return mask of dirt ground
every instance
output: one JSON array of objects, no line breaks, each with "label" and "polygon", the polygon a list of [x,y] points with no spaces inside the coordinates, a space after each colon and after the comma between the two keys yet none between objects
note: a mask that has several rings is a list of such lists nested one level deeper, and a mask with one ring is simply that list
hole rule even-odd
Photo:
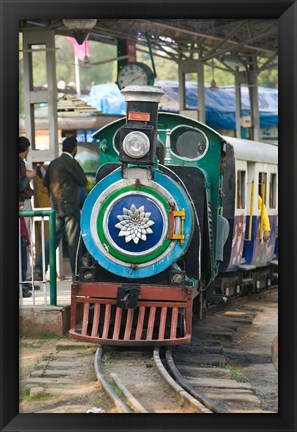
[{"label": "dirt ground", "polygon": [[[95,408],[100,412],[114,412],[114,409],[109,399],[104,392],[97,381],[93,365],[95,349],[88,351],[84,350],[80,353],[76,354],[75,359],[70,360],[71,352],[57,353],[56,347],[58,343],[69,339],[67,338],[39,339],[33,339],[21,338],[19,346],[19,357],[20,385],[19,389],[20,397],[20,402],[19,409],[20,413],[85,413],[89,410]],[[34,371],[40,370],[40,363],[44,361],[52,353],[57,355],[59,360],[72,361],[72,367],[69,371],[68,378],[73,382],[63,386],[56,385],[56,389],[57,393],[52,394],[45,389],[45,392],[40,394],[34,394],[30,388],[36,389],[40,388],[40,384],[32,385],[26,383]]]},{"label": "dirt ground", "polygon": [[231,345],[237,354],[231,357],[232,362],[240,366],[251,385],[256,389],[256,393],[262,402],[262,409],[271,411],[278,412],[278,374],[273,365],[271,355],[271,347],[274,336],[278,334],[278,289],[273,289],[246,300],[246,308],[258,308],[263,310],[258,313],[252,325],[245,328],[239,328]]}]

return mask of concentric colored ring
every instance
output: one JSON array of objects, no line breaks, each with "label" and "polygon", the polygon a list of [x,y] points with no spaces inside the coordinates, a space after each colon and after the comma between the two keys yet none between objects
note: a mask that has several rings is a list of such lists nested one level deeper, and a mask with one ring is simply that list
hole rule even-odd
[{"label": "concentric colored ring", "polygon": [[116,246],[109,237],[107,232],[108,226],[107,220],[110,212],[108,211],[113,203],[124,196],[129,192],[135,195],[143,194],[143,196],[151,196],[156,198],[161,204],[167,214],[168,214],[170,208],[168,203],[162,195],[153,189],[145,186],[138,186],[136,190],[134,186],[127,186],[129,187],[124,187],[119,190],[112,193],[104,202],[99,210],[97,218],[97,229],[99,238],[102,244],[108,247],[108,252],[115,257],[124,262],[139,264],[140,263],[144,263],[153,260],[164,252],[169,246],[171,242],[167,237],[168,229],[168,224],[165,220],[167,229],[162,236],[163,241],[158,248],[156,247],[152,250],[141,253],[135,248],[134,253],[129,251],[125,251]]},{"label": "concentric colored ring", "polygon": [[[146,168],[129,168],[130,171],[137,171],[131,176],[130,172],[123,178],[121,169],[116,170],[96,184],[88,196],[82,209],[81,226],[83,239],[89,252],[100,265],[111,273],[127,278],[146,278],[159,273],[170,267],[170,265],[182,256],[185,252],[192,236],[193,224],[193,217],[191,205],[182,188],[173,180],[161,172],[156,170],[154,173],[154,179],[149,179]],[[135,186],[135,179],[140,175],[142,188],[148,188],[150,196],[157,201],[162,197],[160,203],[160,208],[170,209],[172,205],[176,205],[176,209],[185,209],[185,221],[184,234],[185,236],[183,245],[178,241],[169,240],[166,235],[167,248],[160,254],[156,257],[151,256],[149,261],[145,262],[136,263],[134,258],[139,258],[131,255],[134,261],[128,262],[126,256],[124,261],[112,255],[110,251],[110,245],[106,243],[102,243],[98,233],[98,223],[103,232],[107,225],[102,221],[107,217],[102,210],[102,207],[114,192],[120,191],[119,198],[124,189],[126,194],[139,192],[139,186]],[[141,191],[143,195],[147,196],[147,192]],[[105,211],[109,211],[108,204]],[[114,203],[118,199],[114,197]]]}]

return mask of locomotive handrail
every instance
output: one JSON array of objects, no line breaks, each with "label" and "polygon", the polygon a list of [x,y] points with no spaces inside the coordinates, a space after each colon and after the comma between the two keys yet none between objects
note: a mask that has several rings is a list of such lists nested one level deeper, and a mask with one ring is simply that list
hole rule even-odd
[{"label": "locomotive handrail", "polygon": [[56,225],[55,210],[51,209],[46,210],[42,210],[36,209],[38,210],[25,210],[19,211],[19,217],[49,217],[49,255],[50,277],[50,305],[55,306],[57,305],[57,294],[56,271],[56,253],[55,255],[56,247]]}]

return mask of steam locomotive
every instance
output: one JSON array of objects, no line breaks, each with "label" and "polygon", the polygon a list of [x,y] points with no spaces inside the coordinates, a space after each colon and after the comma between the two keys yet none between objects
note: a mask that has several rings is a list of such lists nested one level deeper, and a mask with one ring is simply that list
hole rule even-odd
[{"label": "steam locomotive", "polygon": [[[163,93],[162,88],[150,86],[130,86],[122,90],[127,103],[127,117],[109,124],[95,133],[100,143],[100,162],[95,185],[87,197],[81,214],[81,235],[85,250],[80,271],[72,284],[70,337],[99,344],[130,345],[164,345],[189,343],[191,336],[193,309],[201,313],[207,306],[244,293],[269,287],[277,270],[277,146],[225,137],[200,122],[184,116],[158,112],[158,105]],[[266,203],[270,225],[270,237],[268,241],[263,240],[264,203]],[[227,166],[223,174],[220,169],[221,156],[226,154]],[[224,180],[225,196],[223,202],[219,191]],[[258,210],[258,187],[263,204]]]}]

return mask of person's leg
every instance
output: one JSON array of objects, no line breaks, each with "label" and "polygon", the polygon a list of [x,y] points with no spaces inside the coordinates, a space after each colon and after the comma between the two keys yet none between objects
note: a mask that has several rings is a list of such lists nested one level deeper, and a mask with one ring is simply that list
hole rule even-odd
[{"label": "person's leg", "polygon": [[[31,227],[33,219],[30,218],[32,217],[26,217],[24,218],[28,234],[28,235],[32,242],[31,235]],[[25,280],[31,276],[31,266],[29,254],[27,254],[27,272],[26,276],[24,280]],[[27,210],[31,211],[32,209],[32,203],[31,199],[25,199],[24,202],[24,206],[23,210]]]},{"label": "person's leg", "polygon": [[27,249],[25,236],[24,238],[22,235],[21,240],[21,259],[22,281],[24,281],[26,280],[27,270]]},{"label": "person's leg", "polygon": [[81,258],[81,247],[78,248],[79,244],[80,232],[80,210],[78,206],[73,209],[72,215],[67,216],[65,219],[67,230],[68,248],[69,252],[69,256],[71,269],[73,274],[76,274],[78,269],[80,268]]},{"label": "person's leg", "polygon": [[[21,264],[22,280],[23,282],[26,280],[27,268],[27,248],[25,236],[24,238],[22,235],[21,240]],[[29,297],[33,294],[30,293],[28,288],[25,283],[22,283],[22,293],[23,297]]]}]

